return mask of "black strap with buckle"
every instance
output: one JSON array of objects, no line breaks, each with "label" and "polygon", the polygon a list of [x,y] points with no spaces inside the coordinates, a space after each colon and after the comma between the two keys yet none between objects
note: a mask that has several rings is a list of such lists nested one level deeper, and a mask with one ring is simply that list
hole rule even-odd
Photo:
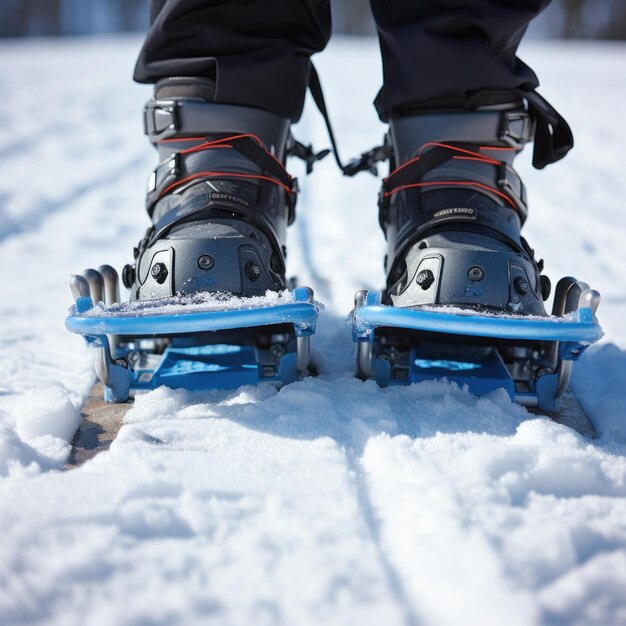
[{"label": "black strap with buckle", "polygon": [[144,127],[144,132],[153,144],[176,134],[180,127],[180,123],[178,111],[179,105],[177,101],[155,100],[150,100],[145,106],[143,111]]},{"label": "black strap with buckle", "polygon": [[[563,158],[573,146],[573,134],[567,122],[546,99],[533,89],[518,89],[514,91],[527,102],[528,111],[500,111],[500,126],[497,139],[509,146],[519,150],[527,143],[534,139],[533,166],[540,169]],[[344,175],[351,176],[365,170],[377,176],[377,163],[390,157],[390,149],[387,140],[383,144],[363,153],[357,158],[344,165],[339,156],[338,149],[318,74],[312,63],[310,69],[309,88],[313,98],[325,122],[336,163]]]},{"label": "black strap with buckle", "polygon": [[533,166],[537,169],[542,169],[547,165],[562,159],[574,145],[574,138],[570,127],[567,122],[546,99],[534,90],[520,89],[516,92],[526,100],[529,111],[536,123],[535,137],[533,155]]}]

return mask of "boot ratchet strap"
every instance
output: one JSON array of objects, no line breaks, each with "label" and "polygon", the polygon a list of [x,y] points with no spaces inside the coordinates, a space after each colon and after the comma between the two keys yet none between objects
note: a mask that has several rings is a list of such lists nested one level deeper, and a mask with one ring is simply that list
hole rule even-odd
[{"label": "boot ratchet strap", "polygon": [[191,99],[169,100],[151,99],[146,104],[143,111],[144,131],[153,144],[175,136],[206,136],[209,130],[232,135],[241,134],[241,118],[253,118],[253,127],[266,128],[268,136],[282,138],[279,142],[281,146],[286,143],[290,121],[268,111],[237,105],[214,103]]}]

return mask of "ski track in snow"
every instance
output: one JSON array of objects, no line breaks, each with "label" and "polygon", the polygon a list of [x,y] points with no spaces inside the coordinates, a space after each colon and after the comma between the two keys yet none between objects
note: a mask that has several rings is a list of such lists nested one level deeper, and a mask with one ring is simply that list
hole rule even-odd
[{"label": "ski track in snow", "polygon": [[[626,183],[619,169],[625,133],[618,123],[626,100],[626,45],[529,44],[522,54],[542,78],[542,92],[572,123],[578,145],[568,158],[540,173],[532,170],[528,153],[518,167],[529,189],[531,211],[526,234],[553,279],[569,273],[586,280],[604,295],[599,314],[607,336],[574,367],[574,386],[601,436],[595,442],[511,403],[503,392],[479,399],[444,381],[387,389],[351,377],[353,350],[346,320],[355,290],[382,286],[384,243],[376,219],[377,180],[364,175],[344,180],[327,158],[309,179],[292,163],[302,185],[298,219],[290,234],[289,269],[327,305],[312,344],[321,374],[277,390],[264,387],[199,393],[161,389],[138,397],[112,447],[76,470],[62,471],[79,418],[78,409],[91,385],[90,358],[80,339],[65,332],[62,325],[70,300],[68,275],[107,262],[121,269],[148,223],[142,211],[144,182],[156,158],[141,134],[141,108],[150,90],[129,82],[139,39],[135,37],[0,43],[0,71],[4,87],[4,124],[0,129],[0,290],[0,624],[18,624],[190,624],[581,625],[626,623],[626,352],[624,278],[626,219],[622,205]],[[370,105],[378,86],[380,64],[374,39],[338,39],[317,60],[344,159],[380,141],[383,130]],[[295,136],[320,148],[328,144],[322,122],[310,101]],[[100,70],[91,76],[84,68],[96,59]]]}]

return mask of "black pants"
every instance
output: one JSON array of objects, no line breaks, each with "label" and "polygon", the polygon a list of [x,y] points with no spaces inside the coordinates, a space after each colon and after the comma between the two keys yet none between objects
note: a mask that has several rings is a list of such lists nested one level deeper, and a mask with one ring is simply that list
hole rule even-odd
[{"label": "black pants", "polygon": [[[150,0],[151,25],[135,69],[135,81],[151,83],[172,76],[198,76],[215,80],[217,102],[251,106],[269,110],[296,121],[301,115],[308,80],[311,54],[323,50],[330,36],[331,22],[329,0]],[[377,24],[383,64],[383,86],[375,103],[382,120],[414,110],[470,106],[476,96],[523,87],[535,88],[538,82],[534,72],[516,57],[517,48],[530,20],[548,5],[550,0],[371,0],[373,14]]]}]

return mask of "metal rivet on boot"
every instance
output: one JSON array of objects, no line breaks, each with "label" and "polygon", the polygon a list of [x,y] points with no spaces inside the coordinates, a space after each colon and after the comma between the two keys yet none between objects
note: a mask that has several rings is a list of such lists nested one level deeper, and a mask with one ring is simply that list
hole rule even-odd
[{"label": "metal rivet on boot", "polygon": [[246,274],[251,281],[256,281],[261,275],[261,270],[259,266],[255,263],[250,261],[245,265],[245,270]]},{"label": "metal rivet on boot", "polygon": [[526,295],[530,290],[530,286],[528,282],[525,278],[519,276],[514,279],[514,287],[518,294],[522,295]]},{"label": "metal rivet on boot", "polygon": [[198,258],[197,264],[199,268],[204,270],[208,270],[212,268],[214,264],[214,259],[209,255],[203,255]]},{"label": "metal rivet on boot", "polygon": [[481,267],[477,266],[473,266],[468,270],[468,275],[469,279],[475,282],[479,282],[484,278],[485,272]]},{"label": "metal rivet on boot", "polygon": [[134,265],[126,264],[122,270],[122,281],[125,287],[129,289],[132,287],[135,281],[136,273]]},{"label": "metal rivet on boot", "polygon": [[432,271],[427,269],[422,271],[418,273],[415,280],[416,284],[420,286],[424,290],[428,290],[435,281],[434,275]]},{"label": "metal rivet on boot", "polygon": [[168,270],[164,263],[158,262],[152,266],[150,271],[151,275],[157,283],[162,284],[165,280],[168,274]]}]

